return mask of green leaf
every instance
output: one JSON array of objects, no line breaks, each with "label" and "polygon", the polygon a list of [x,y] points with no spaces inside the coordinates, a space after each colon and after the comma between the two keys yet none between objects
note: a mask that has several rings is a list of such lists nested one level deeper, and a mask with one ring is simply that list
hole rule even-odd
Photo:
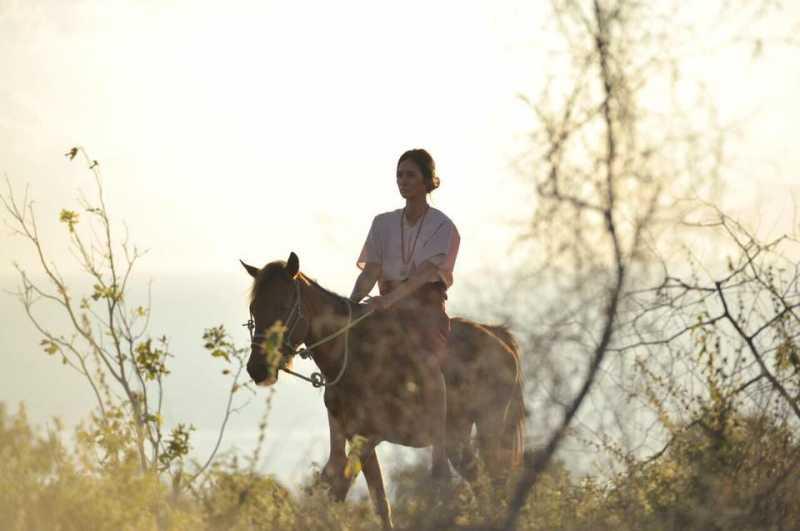
[{"label": "green leaf", "polygon": [[48,355],[53,355],[60,351],[59,345],[55,342],[49,339],[41,339],[40,344]]},{"label": "green leaf", "polygon": [[67,223],[70,232],[74,234],[75,225],[79,222],[79,217],[78,213],[70,210],[62,209],[59,219],[62,223]]},{"label": "green leaf", "polygon": [[345,478],[350,479],[355,478],[361,471],[362,466],[360,458],[360,454],[363,452],[364,448],[368,441],[366,437],[360,435],[356,435],[350,440],[347,457],[347,461],[344,472]]},{"label": "green leaf", "polygon": [[122,292],[118,289],[116,285],[105,287],[99,284],[95,284],[93,287],[93,292],[91,298],[96,301],[102,298],[117,301],[121,300],[122,296]]},{"label": "green leaf", "polygon": [[135,360],[137,366],[144,374],[146,379],[152,381],[170,373],[166,366],[166,359],[169,355],[168,351],[153,346],[152,339],[148,339],[136,345],[135,350],[136,355]]}]

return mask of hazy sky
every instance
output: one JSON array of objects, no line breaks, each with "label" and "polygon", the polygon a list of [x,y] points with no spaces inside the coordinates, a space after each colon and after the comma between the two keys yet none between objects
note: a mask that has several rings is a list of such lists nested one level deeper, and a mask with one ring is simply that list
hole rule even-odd
[{"label": "hazy sky", "polygon": [[399,206],[393,177],[396,158],[406,148],[424,146],[435,155],[444,184],[433,198],[471,237],[459,264],[464,268],[481,255],[482,245],[494,243],[503,214],[524,202],[509,170],[515,143],[530,126],[528,114],[516,95],[535,85],[537,59],[523,30],[538,25],[533,13],[515,5],[499,8],[484,4],[403,4],[331,2],[234,2],[221,9],[211,2],[4,2],[2,57],[7,81],[2,84],[0,151],[3,169],[15,183],[29,182],[42,210],[64,204],[91,176],[77,164],[69,164],[61,155],[72,144],[81,144],[103,165],[110,205],[130,225],[136,241],[154,251],[146,267],[155,270],[232,271],[240,256],[257,263],[284,257],[294,248],[313,274],[315,262],[351,274],[354,257],[374,213]]},{"label": "hazy sky", "polygon": [[[148,0],[128,1],[0,0],[0,170],[19,192],[29,183],[45,241],[52,242],[54,259],[69,258],[58,238],[66,231],[56,220],[60,208],[73,208],[78,189],[92,190],[91,173],[62,155],[78,143],[101,162],[110,212],[127,223],[134,242],[151,250],[140,266],[143,276],[155,278],[157,321],[181,348],[198,350],[200,329],[223,321],[231,328],[243,320],[248,279],[239,271],[239,257],[257,265],[298,252],[304,270],[335,290],[347,293],[355,277],[354,261],[374,214],[401,206],[394,183],[394,164],[402,150],[425,146],[435,156],[443,182],[432,202],[453,217],[463,237],[457,272],[464,280],[482,270],[501,269],[516,231],[513,221],[528,218],[534,207],[530,191],[513,167],[535,122],[518,95],[536,96],[551,68],[553,39],[544,30],[544,2],[225,2]],[[719,56],[700,48],[686,65],[685,75],[705,81],[725,120],[744,120],[732,154],[736,164],[728,182],[730,203],[743,211],[764,213],[763,226],[784,231],[798,190],[800,101],[800,62],[798,50],[772,46],[758,63],[740,49]],[[13,403],[25,398],[38,419],[55,413],[76,418],[86,414],[84,398],[64,399],[65,388],[80,396],[79,382],[61,388],[62,367],[39,358],[38,339],[8,297],[0,306],[8,317],[0,335],[0,356],[12,353],[0,382],[0,400]],[[297,441],[310,440],[297,459],[324,451],[322,403],[305,401],[301,412],[290,407],[307,389],[281,381],[276,425],[294,425]],[[176,406],[175,415],[196,415],[218,404],[217,368],[201,357],[176,361],[184,372],[175,376],[178,395],[195,397]],[[13,287],[11,260],[35,267],[25,243],[0,232],[2,288]],[[464,284],[457,281],[451,295],[456,308]],[[33,371],[44,390],[25,383]],[[250,412],[238,428],[243,430],[258,414]],[[198,388],[210,398],[194,402]]]}]

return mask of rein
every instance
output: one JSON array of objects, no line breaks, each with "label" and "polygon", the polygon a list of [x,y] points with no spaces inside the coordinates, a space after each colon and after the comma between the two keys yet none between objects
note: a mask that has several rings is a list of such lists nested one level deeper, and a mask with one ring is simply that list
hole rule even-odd
[{"label": "rein", "polygon": [[[334,386],[340,381],[346,370],[349,359],[349,330],[374,312],[370,310],[353,321],[352,314],[352,304],[350,300],[346,300],[348,309],[348,324],[311,345],[299,350],[291,343],[291,336],[297,324],[303,317],[301,292],[299,282],[295,281],[296,294],[295,301],[286,319],[287,327],[293,318],[297,317],[283,338],[283,346],[287,346],[293,353],[289,356],[283,356],[287,358],[293,355],[298,355],[304,360],[312,357],[314,348],[331,341],[344,333],[344,358],[338,374],[331,382],[327,382],[325,376],[320,372],[313,372],[309,377],[291,370],[284,366],[278,368],[283,371],[312,384],[316,388]],[[255,324],[252,313],[250,319],[242,325],[248,328],[251,339],[251,346],[261,346],[260,340],[266,339],[268,335],[261,333],[254,334]]]}]

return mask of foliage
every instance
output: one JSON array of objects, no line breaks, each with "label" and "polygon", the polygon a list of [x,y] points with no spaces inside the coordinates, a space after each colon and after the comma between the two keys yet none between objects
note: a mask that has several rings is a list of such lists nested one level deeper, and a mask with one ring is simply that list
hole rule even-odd
[{"label": "foliage", "polygon": [[[99,417],[77,431],[74,445],[66,443],[63,429],[56,422],[45,434],[31,428],[23,408],[13,415],[0,403],[0,505],[0,520],[8,530],[46,529],[63,530],[97,529],[166,530],[376,530],[381,526],[366,499],[334,504],[320,486],[294,494],[275,480],[242,466],[236,457],[214,463],[205,481],[194,489],[176,494],[158,473],[139,469],[134,434],[129,430],[114,439],[108,437],[117,427],[98,426]],[[676,424],[674,441],[657,459],[631,460],[611,479],[591,475],[578,478],[554,460],[539,480],[521,513],[518,529],[532,531],[560,530],[659,531],[725,529],[755,530],[788,528],[800,519],[800,477],[788,472],[800,462],[800,442],[797,431],[769,416],[730,415],[724,425],[713,425],[720,412],[707,403],[706,426],[696,422],[690,426]],[[427,487],[430,471],[421,464],[398,469],[393,476],[394,520],[403,529],[486,529],[501,522],[508,502],[505,493],[494,492],[487,483],[473,490],[463,482],[455,484],[453,497],[444,505],[433,505]],[[98,433],[106,434],[105,446],[117,448],[115,453],[97,451]]]},{"label": "foliage", "polygon": [[[108,422],[108,417],[95,417],[95,426],[78,429],[75,451],[71,452],[63,439],[63,432],[58,424],[43,436],[35,433],[29,424],[23,408],[15,415],[9,415],[4,405],[0,403],[0,492],[0,516],[4,529],[18,530],[37,529],[68,530],[110,530],[187,529],[200,523],[198,516],[169,501],[168,490],[155,471],[141,471],[135,446],[135,434],[130,430],[116,431],[117,424],[96,425],[96,421]],[[98,442],[106,451],[97,452]]]},{"label": "foliage", "polygon": [[[166,335],[153,335],[149,329],[151,310],[149,300],[136,304],[131,301],[130,288],[136,265],[144,253],[129,244],[127,233],[120,239],[106,206],[99,166],[79,145],[65,153],[68,160],[84,160],[94,178],[96,196],[91,200],[82,195],[79,201],[80,210],[62,209],[57,219],[67,227],[67,240],[76,265],[84,274],[81,281],[92,288],[84,294],[79,281],[69,286],[60,272],[60,264],[48,258],[48,246],[41,240],[33,203],[26,194],[20,202],[8,181],[7,194],[0,195],[10,229],[30,245],[38,259],[36,267],[45,280],[37,283],[26,269],[15,263],[21,284],[16,294],[29,319],[42,337],[40,344],[44,352],[80,374],[94,393],[97,408],[92,418],[91,427],[80,434],[82,441],[93,446],[108,462],[129,463],[132,450],[139,467],[144,474],[170,474],[175,490],[198,480],[213,462],[230,415],[245,404],[246,400],[234,401],[234,394],[247,385],[239,381],[250,348],[238,348],[222,325],[207,330],[203,337],[211,356],[224,362],[223,374],[232,380],[216,446],[204,464],[187,471],[185,461],[190,451],[192,426],[173,421],[168,426],[163,416],[164,386],[170,373],[169,362],[172,355]],[[45,316],[47,308],[54,309],[67,319],[66,329],[57,330]]]}]

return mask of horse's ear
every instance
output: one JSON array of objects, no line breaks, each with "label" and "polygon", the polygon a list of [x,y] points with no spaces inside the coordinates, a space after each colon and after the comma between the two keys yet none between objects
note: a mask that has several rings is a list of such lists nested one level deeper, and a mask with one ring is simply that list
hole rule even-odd
[{"label": "horse's ear", "polygon": [[299,259],[297,255],[293,252],[291,252],[289,257],[287,261],[286,270],[293,279],[299,271]]},{"label": "horse's ear", "polygon": [[249,265],[240,260],[240,262],[247,272],[254,278],[256,278],[259,272],[259,269],[255,267]]}]

